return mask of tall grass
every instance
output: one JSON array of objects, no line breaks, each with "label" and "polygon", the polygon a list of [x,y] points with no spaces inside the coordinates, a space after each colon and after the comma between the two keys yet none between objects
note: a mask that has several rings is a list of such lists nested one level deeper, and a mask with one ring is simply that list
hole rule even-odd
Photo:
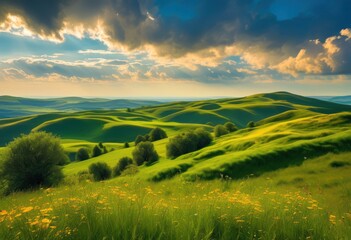
[{"label": "tall grass", "polygon": [[180,178],[160,183],[140,182],[131,178],[124,178],[124,181],[116,180],[108,182],[92,183],[88,182],[68,187],[64,186],[56,189],[43,189],[39,191],[30,193],[18,193],[0,200],[0,235],[4,239],[347,239],[351,234],[351,213],[337,215],[328,211],[315,199],[310,195],[301,191],[294,192],[281,190],[275,191],[262,185],[256,187],[235,181],[190,182],[183,182]]}]

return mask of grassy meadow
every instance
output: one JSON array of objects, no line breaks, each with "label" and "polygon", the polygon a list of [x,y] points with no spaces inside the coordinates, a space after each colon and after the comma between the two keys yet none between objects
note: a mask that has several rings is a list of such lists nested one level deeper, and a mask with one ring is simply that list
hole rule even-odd
[{"label": "grassy meadow", "polygon": [[[85,147],[91,151],[97,143],[102,142],[109,152],[83,161],[73,161],[62,167],[65,178],[59,186],[47,189],[43,188],[26,192],[19,192],[0,197],[0,239],[207,239],[351,239],[351,107],[304,97],[283,92],[266,94],[261,94],[238,99],[220,99],[203,101],[167,103],[156,106],[134,108],[131,112],[124,109],[112,110],[92,110],[80,112],[61,112],[0,119],[0,158],[6,154],[6,144],[21,133],[44,130],[60,136],[62,145],[72,161],[78,148]],[[113,168],[122,157],[132,157],[135,136],[149,133],[155,126],[167,131],[168,138],[153,142],[159,157],[158,161],[150,165],[135,166],[124,171],[121,176],[95,183],[87,172],[90,164],[103,161]],[[212,132],[215,126],[230,121],[240,128],[234,132],[215,138],[210,145],[199,150],[185,154],[173,159],[167,158],[166,147],[169,139],[182,132],[200,127]],[[255,127],[245,127],[249,121],[255,121]],[[124,142],[129,142],[130,147],[124,147]]]}]

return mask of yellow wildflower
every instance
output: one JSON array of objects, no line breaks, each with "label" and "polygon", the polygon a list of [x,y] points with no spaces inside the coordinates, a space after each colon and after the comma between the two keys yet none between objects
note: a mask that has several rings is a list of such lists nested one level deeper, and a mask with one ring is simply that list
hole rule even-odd
[{"label": "yellow wildflower", "polygon": [[21,209],[23,213],[25,213],[29,212],[33,210],[33,207],[29,206],[31,207],[24,207]]}]

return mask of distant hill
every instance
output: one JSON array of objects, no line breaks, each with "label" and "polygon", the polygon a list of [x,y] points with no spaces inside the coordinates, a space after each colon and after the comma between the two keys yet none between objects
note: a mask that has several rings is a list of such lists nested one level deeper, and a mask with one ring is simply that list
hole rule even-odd
[{"label": "distant hill", "polygon": [[147,100],[136,100],[120,99],[110,100],[112,99],[94,98],[66,97],[62,98],[39,99],[25,98],[9,96],[0,96],[0,118],[7,118],[25,116],[36,114],[58,112],[74,112],[88,110],[97,110],[101,109],[108,110],[112,109],[133,108],[144,106],[151,106],[160,104],[162,102]]},{"label": "distant hill", "polygon": [[321,96],[314,97],[312,98],[316,98],[321,100],[328,101],[341,104],[350,105],[351,105],[351,95],[347,95],[349,96]]},{"label": "distant hill", "polygon": [[[35,107],[37,112],[44,112],[48,109],[58,109],[65,112],[48,113],[15,118],[0,119],[0,147],[4,145],[22,133],[28,133],[33,130],[42,130],[54,133],[65,139],[74,139],[95,142],[120,142],[133,141],[137,135],[147,133],[153,128],[158,126],[166,130],[169,135],[174,135],[185,129],[200,127],[211,129],[217,124],[223,124],[229,121],[233,122],[240,128],[244,128],[249,121],[253,121],[260,125],[276,122],[282,122],[305,117],[309,117],[321,114],[330,114],[342,112],[351,112],[351,106],[338,104],[292,94],[287,92],[274,92],[276,93],[258,94],[238,99],[218,99],[198,101],[187,101],[162,104],[154,106],[134,108],[132,112],[128,112],[124,109],[114,110],[102,110],[97,107],[112,108],[116,109],[128,106],[134,106],[159,103],[150,101],[116,100],[69,98],[44,100],[3,97],[3,101],[7,101],[7,106],[19,106],[18,102],[27,104],[22,106],[21,111],[29,110],[25,106]],[[84,108],[88,111],[72,112],[71,111]]]}]

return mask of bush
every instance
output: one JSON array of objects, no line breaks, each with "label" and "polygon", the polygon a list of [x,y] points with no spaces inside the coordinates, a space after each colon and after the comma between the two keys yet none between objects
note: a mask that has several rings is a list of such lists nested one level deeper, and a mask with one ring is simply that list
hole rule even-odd
[{"label": "bush", "polygon": [[231,122],[227,122],[227,124],[226,122],[224,126],[228,132],[233,132],[238,130],[239,129],[235,126],[236,125]]},{"label": "bush", "polygon": [[104,162],[96,162],[98,163],[94,163],[89,166],[89,173],[92,174],[95,181],[101,181],[107,179],[108,179],[111,177],[112,171],[110,167]]},{"label": "bush", "polygon": [[136,146],[141,142],[145,142],[146,140],[144,136],[140,135],[138,135],[135,140],[135,146]]},{"label": "bush", "polygon": [[127,166],[133,164],[133,160],[129,157],[124,157],[120,159],[117,164],[114,168],[113,170],[113,174],[114,176],[118,176],[122,174],[121,173],[125,170]]},{"label": "bush", "polygon": [[212,142],[213,138],[211,134],[207,131],[206,132],[203,128],[199,128],[195,130],[195,133],[197,137],[197,149],[199,149],[203,148],[207,146]]},{"label": "bush", "polygon": [[167,136],[166,132],[162,129],[158,127],[155,128],[151,131],[149,135],[150,135],[150,141],[155,141],[160,140],[166,138],[167,138]]},{"label": "bush", "polygon": [[33,132],[27,135],[22,135],[11,142],[7,147],[8,151],[4,158],[2,169],[1,178],[6,181],[7,192],[11,192],[20,190],[24,190],[32,188],[36,188],[41,186],[48,187],[58,184],[63,178],[62,170],[58,165],[62,164],[68,161],[68,158],[63,149],[58,138],[50,133],[42,132]]},{"label": "bush", "polygon": [[206,131],[202,129],[197,129],[194,131],[189,131],[176,136],[172,138],[171,138],[166,146],[167,157],[174,158],[186,153],[192,152],[202,148],[208,145],[212,142],[212,138],[211,134]]},{"label": "bush", "polygon": [[76,155],[76,159],[77,161],[81,161],[86,160],[90,158],[89,153],[87,148],[81,148],[77,151]]},{"label": "bush", "polygon": [[222,125],[216,125],[214,129],[214,133],[215,137],[219,137],[227,134],[230,132]]},{"label": "bush", "polygon": [[255,127],[255,123],[252,121],[251,121],[247,123],[247,127],[250,128],[251,128]]},{"label": "bush", "polygon": [[102,155],[102,151],[100,147],[97,145],[95,146],[94,146],[93,150],[92,157],[96,157]]},{"label": "bush", "polygon": [[341,161],[332,161],[329,165],[334,168],[344,167],[345,166],[351,165],[349,162]]},{"label": "bush", "polygon": [[148,165],[150,164],[157,161],[159,157],[155,149],[154,150],[154,145],[150,142],[140,142],[135,148],[132,153],[134,162],[139,166],[143,164],[145,161]]},{"label": "bush", "polygon": [[125,142],[124,144],[124,148],[129,148],[130,146],[128,142]]}]

